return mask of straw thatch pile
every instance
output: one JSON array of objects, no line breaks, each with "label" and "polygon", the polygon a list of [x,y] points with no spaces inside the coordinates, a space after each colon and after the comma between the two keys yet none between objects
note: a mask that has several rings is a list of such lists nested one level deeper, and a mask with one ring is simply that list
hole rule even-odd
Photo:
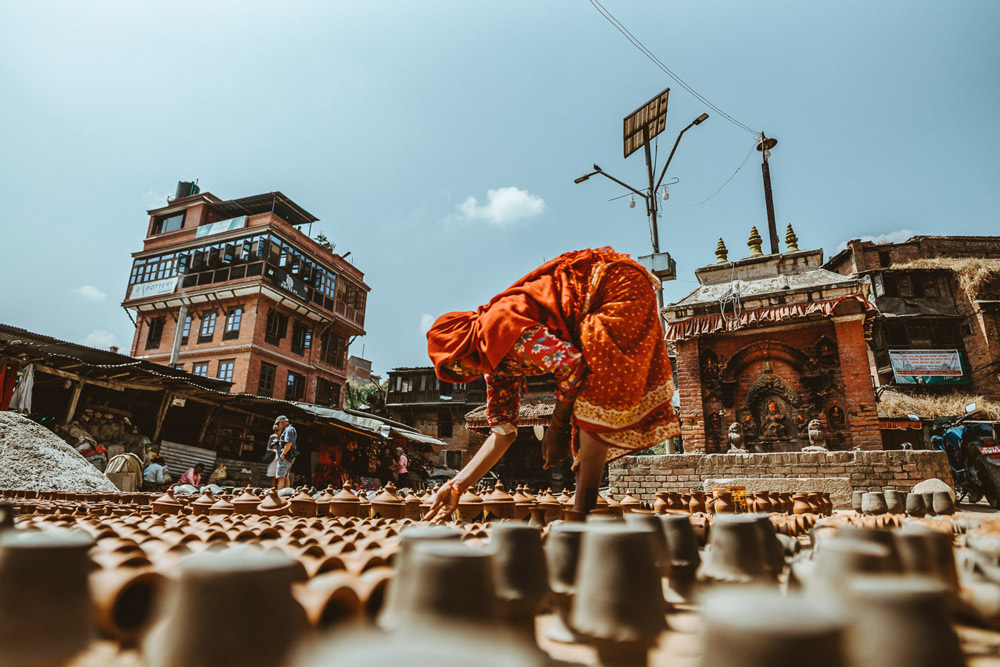
[{"label": "straw thatch pile", "polygon": [[975,298],[978,294],[980,288],[993,279],[1000,276],[1000,259],[972,258],[923,258],[892,266],[893,269],[941,269],[950,270],[955,273],[959,286],[970,298]]},{"label": "straw thatch pile", "polygon": [[910,394],[888,389],[880,394],[878,401],[878,416],[883,418],[904,417],[909,414],[915,414],[923,418],[946,417],[965,415],[965,406],[974,401],[982,414],[992,420],[1000,420],[1000,402],[979,396],[956,391],[944,394]]}]

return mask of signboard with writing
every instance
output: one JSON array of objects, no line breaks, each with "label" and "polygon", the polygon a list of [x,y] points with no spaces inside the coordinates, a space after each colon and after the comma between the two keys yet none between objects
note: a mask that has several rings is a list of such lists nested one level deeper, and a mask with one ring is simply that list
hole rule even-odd
[{"label": "signboard with writing", "polygon": [[169,294],[174,292],[178,283],[179,277],[174,277],[145,283],[135,284],[131,287],[128,299],[139,299],[154,296]]},{"label": "signboard with writing", "polygon": [[309,295],[308,288],[304,282],[281,269],[268,266],[266,270],[267,275],[273,278],[275,285],[281,289],[294,295],[305,301],[309,301]]},{"label": "signboard with writing", "polygon": [[960,351],[953,350],[889,350],[889,356],[896,383],[901,384],[968,384],[969,380],[964,370]]},{"label": "signboard with writing", "polygon": [[668,88],[623,119],[624,157],[627,157],[650,141],[664,130],[670,89]]},{"label": "signboard with writing", "polygon": [[246,215],[234,218],[196,227],[196,238],[217,234],[242,228],[246,225]]}]

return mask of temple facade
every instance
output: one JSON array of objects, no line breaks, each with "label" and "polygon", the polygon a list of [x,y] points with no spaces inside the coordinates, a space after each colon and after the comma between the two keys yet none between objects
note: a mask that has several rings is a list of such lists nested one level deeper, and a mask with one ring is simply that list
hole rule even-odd
[{"label": "temple facade", "polygon": [[868,297],[869,282],[823,269],[823,250],[800,250],[790,224],[786,236],[787,252],[763,255],[760,236],[754,227],[749,240],[750,257],[730,262],[725,244],[719,239],[716,263],[696,270],[699,287],[682,299],[663,308],[667,339],[675,344],[683,447],[687,453],[720,453],[733,450],[756,452],[794,452],[810,447],[834,450],[876,450],[882,448],[866,338],[873,309]]}]

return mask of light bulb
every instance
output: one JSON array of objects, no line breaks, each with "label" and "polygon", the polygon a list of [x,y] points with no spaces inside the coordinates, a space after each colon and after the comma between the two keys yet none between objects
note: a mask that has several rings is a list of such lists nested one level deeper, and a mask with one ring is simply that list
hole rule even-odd
[{"label": "light bulb", "polygon": [[629,208],[635,208],[636,204],[635,200],[634,195],[630,195],[630,199]]},{"label": "light bulb", "polygon": [[664,185],[663,188],[663,200],[665,201],[669,200],[669,191],[668,186]]}]

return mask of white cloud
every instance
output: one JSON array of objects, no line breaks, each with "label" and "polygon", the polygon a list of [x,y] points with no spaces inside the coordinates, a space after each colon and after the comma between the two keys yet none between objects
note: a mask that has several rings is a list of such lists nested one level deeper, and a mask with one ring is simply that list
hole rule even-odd
[{"label": "white cloud", "polygon": [[98,348],[107,349],[112,346],[118,346],[118,341],[115,334],[106,330],[100,329],[94,329],[84,339],[83,344],[91,347]]},{"label": "white cloud", "polygon": [[[877,244],[894,243],[900,243],[905,241],[914,236],[920,234],[917,231],[905,228],[877,235],[863,236],[859,237],[861,241],[872,242]],[[843,251],[847,246],[847,241],[843,241],[837,248],[837,252]]]},{"label": "white cloud", "polygon": [[71,291],[81,297],[90,301],[101,301],[108,295],[95,286],[87,284],[73,289]]},{"label": "white cloud", "polygon": [[488,203],[481,205],[475,197],[469,196],[464,202],[457,206],[457,217],[468,220],[481,220],[496,226],[502,226],[523,219],[534,217],[543,212],[545,208],[545,203],[541,197],[515,187],[510,186],[487,190]]},{"label": "white cloud", "polygon": [[423,313],[420,318],[419,326],[421,333],[425,335],[433,325],[436,319],[435,316],[428,313]]}]

